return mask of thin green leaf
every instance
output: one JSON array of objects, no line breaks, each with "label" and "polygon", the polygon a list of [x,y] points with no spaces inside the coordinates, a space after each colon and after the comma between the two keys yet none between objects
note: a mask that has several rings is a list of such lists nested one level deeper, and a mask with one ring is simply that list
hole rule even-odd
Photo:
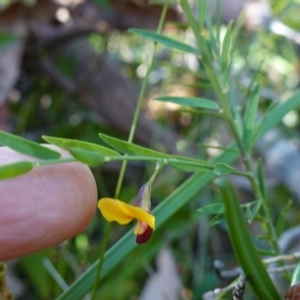
[{"label": "thin green leaf", "polygon": [[253,91],[253,86],[256,81],[257,81],[257,77],[261,72],[262,65],[264,61],[264,59],[262,59],[259,64],[255,71],[255,72],[252,76],[251,81],[247,88],[244,90],[243,94],[243,98],[249,95],[250,96],[251,94],[252,89]]},{"label": "thin green leaf", "polygon": [[256,115],[259,99],[259,94],[260,90],[259,85],[256,85],[251,95],[248,103],[246,109],[244,119],[244,133],[243,135],[244,143],[246,151],[250,151],[250,150],[252,146],[252,141],[253,133],[255,122]]},{"label": "thin green leaf", "polygon": [[33,163],[25,161],[21,161],[19,162],[13,163],[11,164],[0,166],[0,180],[3,180],[19,176],[24,174],[27,173],[32,170],[33,166]]},{"label": "thin green leaf", "polygon": [[286,203],[284,207],[281,211],[279,215],[278,220],[277,220],[275,228],[276,228],[276,232],[277,236],[280,236],[283,232],[285,228],[286,224],[286,219],[287,215],[291,210],[291,209],[293,202],[290,198],[287,203]]},{"label": "thin green leaf", "polygon": [[298,88],[290,98],[274,107],[268,114],[263,117],[263,119],[255,131],[254,138],[256,140],[260,137],[271,128],[273,128],[276,124],[280,122],[285,115],[291,111],[299,107],[300,103],[300,91]]},{"label": "thin green leaf", "polygon": [[267,203],[270,209],[270,204],[268,198],[267,192],[265,184],[265,178],[263,164],[261,159],[259,159],[258,162],[258,169],[257,174],[259,185],[260,190],[264,200],[268,202]]},{"label": "thin green leaf", "polygon": [[68,150],[72,147],[90,151],[95,152],[104,156],[120,156],[120,154],[114,150],[111,149],[100,145],[88,142],[80,141],[80,140],[60,138],[46,136],[42,136],[44,140],[51,144],[55,145],[64,149]]},{"label": "thin green leaf", "polygon": [[216,7],[215,21],[216,25],[215,24],[216,28],[216,38],[219,42],[220,40],[220,31],[222,24],[222,9],[221,0],[217,0]]},{"label": "thin green leaf", "polygon": [[134,33],[143,37],[147,39],[161,44],[169,48],[185,52],[194,54],[199,55],[199,50],[187,44],[178,41],[163,35],[155,33],[150,31],[139,29],[129,29],[128,31],[132,33]]},{"label": "thin green leaf", "polygon": [[71,147],[69,150],[72,155],[78,160],[92,167],[95,167],[100,165],[104,163],[105,161],[105,156],[102,155],[96,152],[91,151],[82,149],[81,148]]},{"label": "thin green leaf", "polygon": [[222,47],[221,62],[221,66],[223,82],[225,84],[227,80],[228,73],[230,69],[229,64],[230,66],[230,60],[229,53],[231,41],[231,33],[233,24],[232,21],[228,24],[227,30],[223,41]]},{"label": "thin green leaf", "polygon": [[269,117],[269,113],[273,111],[273,110],[278,104],[278,102],[274,101],[272,101],[268,106],[263,113],[262,117],[260,119],[258,122],[257,126],[256,124],[255,133],[262,125],[264,121],[265,123],[265,118],[268,118]]},{"label": "thin green leaf", "polygon": [[207,215],[214,214],[223,214],[225,212],[225,208],[224,203],[213,203],[215,204],[210,204],[200,208],[197,211],[198,213]]},{"label": "thin green leaf", "polygon": [[247,217],[248,223],[252,223],[252,222],[256,217],[260,209],[261,205],[261,201],[255,201],[255,203],[253,204],[248,204],[247,207]]},{"label": "thin green leaf", "polygon": [[170,157],[166,154],[156,151],[140,146],[115,138],[100,133],[99,135],[102,140],[109,145],[119,151],[129,155],[149,156],[156,157],[159,159],[162,158],[168,158]]},{"label": "thin green leaf", "polygon": [[232,167],[224,163],[217,163],[216,165],[215,163],[213,170],[214,174],[218,175],[216,176],[221,176],[226,175],[232,173],[235,169]]},{"label": "thin green leaf", "polygon": [[295,268],[293,274],[291,282],[291,286],[292,286],[299,283],[300,281],[300,263],[299,261]]},{"label": "thin green leaf", "polygon": [[231,183],[223,178],[219,178],[215,181],[219,187],[225,206],[225,216],[228,226],[229,233],[233,249],[249,283],[258,299],[273,300],[281,299],[278,292],[265,268],[257,251],[253,243],[248,229],[245,222],[238,198],[237,197],[235,190]]},{"label": "thin green leaf", "polygon": [[208,31],[208,33],[209,39],[205,41],[208,47],[208,53],[211,57],[212,59],[216,57],[218,62],[220,62],[221,59],[220,54],[219,40],[215,35],[215,29],[214,31],[212,20],[209,14],[205,14],[205,17],[206,31]]},{"label": "thin green leaf", "polygon": [[183,105],[200,108],[215,110],[218,110],[219,108],[218,104],[216,102],[202,98],[192,97],[180,97],[166,96],[162,96],[154,99],[162,102],[170,102],[178,104]]},{"label": "thin green leaf", "polygon": [[224,216],[222,215],[217,215],[215,216],[209,221],[208,226],[211,227],[217,225],[218,225],[223,222],[224,222]]},{"label": "thin green leaf", "polygon": [[30,141],[21,137],[14,135],[1,131],[0,132],[0,144],[1,144],[10,148],[20,153],[33,157],[46,160],[51,159],[56,159],[61,157],[61,154],[51,149],[45,147],[39,144],[32,141]]},{"label": "thin green leaf", "polygon": [[199,49],[201,49],[202,58],[201,61],[203,64],[207,75],[211,83],[214,90],[218,97],[222,107],[225,115],[230,116],[231,114],[226,95],[224,87],[222,87],[219,81],[218,75],[213,67],[214,63],[212,60],[211,53],[207,47],[207,43],[204,37],[198,31],[198,26],[188,0],[181,0],[180,3],[183,11],[194,34],[196,38]]}]

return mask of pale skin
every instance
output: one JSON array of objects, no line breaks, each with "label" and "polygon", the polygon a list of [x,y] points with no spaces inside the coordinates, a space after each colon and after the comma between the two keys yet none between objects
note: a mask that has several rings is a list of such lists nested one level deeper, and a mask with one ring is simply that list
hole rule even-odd
[{"label": "pale skin", "polygon": [[[29,254],[60,243],[82,232],[89,224],[96,210],[97,198],[97,189],[93,175],[88,167],[80,163],[74,162],[69,163],[50,165],[37,168],[24,175],[6,180],[0,180],[0,261],[3,261]],[[23,160],[29,160],[34,161],[35,159],[20,154],[6,147],[0,147],[0,165],[3,165]],[[65,156],[69,155],[66,151],[59,150]]]}]

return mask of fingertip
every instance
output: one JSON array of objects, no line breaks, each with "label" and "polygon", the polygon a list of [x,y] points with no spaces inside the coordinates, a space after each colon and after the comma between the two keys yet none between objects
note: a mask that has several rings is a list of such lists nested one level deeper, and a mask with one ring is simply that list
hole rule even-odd
[{"label": "fingertip", "polygon": [[[0,215],[0,260],[5,260],[30,253],[52,246],[72,237],[83,231],[89,224],[95,212],[97,201],[97,188],[93,175],[88,167],[78,162],[68,163],[44,166],[36,169],[22,176],[0,182],[0,202],[1,206]],[[13,153],[14,161],[18,161],[18,154]],[[1,154],[2,149],[0,149],[0,158]],[[4,154],[7,155],[7,149]],[[13,155],[9,155],[10,159]]]}]

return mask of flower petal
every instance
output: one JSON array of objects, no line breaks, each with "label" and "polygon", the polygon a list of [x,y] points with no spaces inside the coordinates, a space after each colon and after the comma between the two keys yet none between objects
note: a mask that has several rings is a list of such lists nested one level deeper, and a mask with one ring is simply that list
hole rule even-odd
[{"label": "flower petal", "polygon": [[146,211],[138,207],[133,206],[128,204],[124,204],[126,205],[126,208],[130,213],[132,217],[140,221],[142,221],[149,225],[153,230],[155,227],[155,218],[153,215]]},{"label": "flower petal", "polygon": [[146,211],[150,212],[151,210],[151,202],[150,198],[151,194],[151,185],[150,185],[147,183],[140,188],[138,195],[136,199],[136,204],[135,206],[139,207]]},{"label": "flower petal", "polygon": [[155,217],[149,213],[138,207],[133,206],[128,204],[121,201],[110,198],[103,198],[98,201],[98,206],[104,218],[108,221],[116,221],[121,225],[129,223],[133,218],[144,222],[148,224],[151,228],[155,229]]},{"label": "flower petal", "polygon": [[134,234],[136,235],[140,235],[144,233],[149,226],[148,224],[142,221],[138,221],[134,229]]},{"label": "flower petal", "polygon": [[132,213],[126,208],[127,204],[121,201],[110,198],[103,198],[99,200],[98,205],[99,210],[100,209],[101,213],[106,220],[110,222],[115,221],[122,225],[127,224],[133,219]]},{"label": "flower petal", "polygon": [[139,244],[143,244],[147,242],[150,238],[152,234],[153,229],[151,227],[147,226],[147,228],[144,232],[143,234],[139,235],[136,236],[136,243]]}]

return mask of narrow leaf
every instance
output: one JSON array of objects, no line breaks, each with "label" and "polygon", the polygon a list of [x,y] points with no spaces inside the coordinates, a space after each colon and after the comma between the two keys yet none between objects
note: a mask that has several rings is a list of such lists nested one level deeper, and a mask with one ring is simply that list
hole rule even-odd
[{"label": "narrow leaf", "polygon": [[169,48],[185,52],[194,54],[199,55],[199,51],[195,48],[187,44],[178,41],[168,37],[150,31],[139,29],[129,29],[128,31],[132,33],[134,33],[143,37],[147,39],[161,44]]},{"label": "narrow leaf", "polygon": [[270,205],[267,193],[265,182],[265,177],[263,165],[261,158],[260,160],[259,158],[258,163],[258,169],[257,174],[259,185],[260,190],[264,200],[266,201],[267,199],[267,203],[269,206],[270,208]]},{"label": "narrow leaf", "polygon": [[235,169],[224,163],[217,163],[216,165],[215,163],[213,170],[214,174],[218,175],[219,176],[227,175],[228,174],[232,173]]},{"label": "narrow leaf", "polygon": [[233,26],[232,20],[228,25],[226,33],[223,41],[221,59],[221,65],[223,81],[224,83],[226,82],[228,73],[230,69],[229,64],[230,66],[229,55],[229,51],[231,42],[231,38],[232,24]]},{"label": "narrow leaf", "polygon": [[154,99],[162,102],[170,102],[178,104],[183,105],[200,108],[215,110],[218,110],[219,108],[218,104],[216,102],[202,98],[192,97],[181,97],[165,96],[161,96],[163,97],[158,97]]},{"label": "narrow leaf", "polygon": [[263,119],[255,130],[254,139],[256,140],[260,137],[270,129],[272,128],[281,121],[284,116],[291,111],[299,107],[300,103],[300,91],[298,88],[291,97],[279,104],[272,109],[270,110],[268,114],[264,115]]},{"label": "narrow leaf", "polygon": [[57,138],[55,137],[43,136],[43,139],[49,143],[55,145],[64,149],[68,150],[72,147],[79,148],[77,149],[87,150],[92,152],[96,152],[104,156],[119,156],[121,155],[117,152],[109,148],[96,144],[73,139]]},{"label": "narrow leaf", "polygon": [[217,215],[215,216],[209,221],[208,226],[211,227],[219,224],[223,222],[224,222],[224,216],[222,215]]},{"label": "narrow leaf", "polygon": [[57,152],[32,141],[30,141],[21,137],[14,135],[1,131],[0,132],[0,144],[1,144],[10,148],[20,153],[33,157],[46,160],[51,159],[56,159],[61,157],[61,154]]},{"label": "narrow leaf", "polygon": [[140,146],[115,138],[100,133],[99,135],[102,140],[109,145],[119,151],[129,155],[150,156],[160,158],[166,158],[170,157],[166,154],[156,151]]},{"label": "narrow leaf", "polygon": [[3,180],[19,176],[29,172],[33,168],[33,164],[30,162],[25,161],[22,161],[18,162],[6,165],[0,166],[0,180]]},{"label": "narrow leaf", "polygon": [[293,274],[291,282],[291,286],[295,285],[296,284],[300,283],[300,263],[299,261],[295,268]]},{"label": "narrow leaf", "polygon": [[225,205],[225,216],[228,226],[230,239],[236,256],[244,272],[247,279],[258,299],[273,300],[279,300],[280,298],[279,294],[263,264],[259,255],[253,243],[248,229],[246,225],[237,195],[231,183],[223,178],[218,178],[216,182],[220,189],[221,195]]},{"label": "narrow leaf", "polygon": [[254,220],[258,213],[260,209],[261,205],[261,201],[256,201],[254,205],[247,205],[247,215],[248,223],[250,223]]},{"label": "narrow leaf", "polygon": [[223,214],[225,212],[225,208],[224,203],[216,203],[208,205],[207,205],[198,209],[197,212],[201,214],[207,214],[205,215],[216,214]]},{"label": "narrow leaf", "polygon": [[244,133],[243,135],[246,151],[250,151],[252,144],[253,133],[255,122],[256,115],[259,99],[259,92],[260,90],[259,85],[256,85],[251,95],[248,103],[246,109],[244,119]]},{"label": "narrow leaf", "polygon": [[278,219],[276,223],[276,232],[277,236],[280,236],[283,232],[285,228],[286,224],[286,219],[287,215],[291,210],[291,209],[293,202],[290,198],[287,202],[279,215]]},{"label": "narrow leaf", "polygon": [[81,148],[71,147],[69,150],[72,155],[78,160],[92,167],[95,167],[100,165],[104,163],[105,161],[105,156],[102,155],[96,152],[91,151],[82,149]]}]

